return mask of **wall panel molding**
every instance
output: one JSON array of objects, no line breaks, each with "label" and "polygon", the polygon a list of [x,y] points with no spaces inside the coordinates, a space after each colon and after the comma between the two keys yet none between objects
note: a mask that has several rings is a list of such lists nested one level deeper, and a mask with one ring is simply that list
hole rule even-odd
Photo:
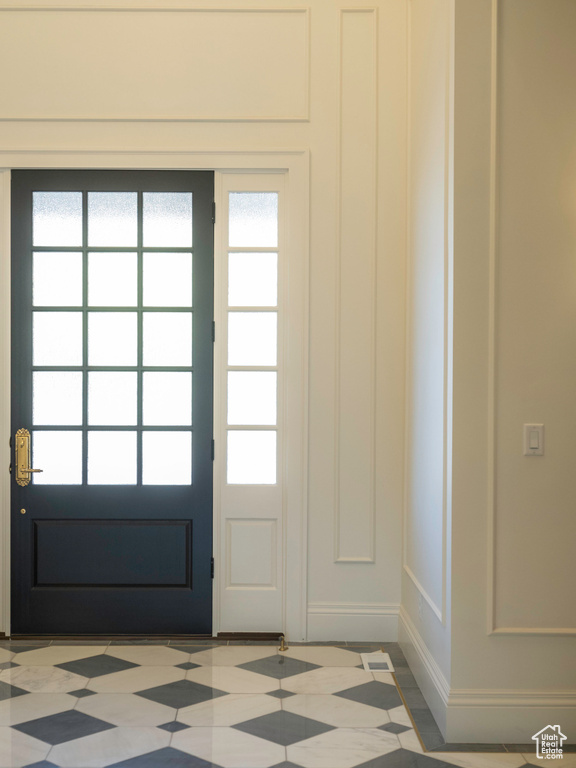
[{"label": "wall panel molding", "polygon": [[[18,78],[6,80],[0,111],[0,121],[117,122],[308,122],[310,114],[310,21],[308,8],[206,8],[123,5],[118,7],[90,6],[58,6],[0,6],[0,66],[6,71],[18,71]],[[40,72],[26,52],[31,38],[35,41],[35,55],[46,63]],[[101,87],[108,78],[118,85],[113,89]]]},{"label": "wall panel molding", "polygon": [[338,164],[338,245],[336,287],[336,351],[335,480],[334,560],[338,563],[373,563],[375,558],[375,494],[376,347],[377,191],[378,130],[378,17],[376,8],[363,9],[345,9],[340,12],[340,100]]},{"label": "wall panel molding", "polygon": [[343,640],[348,641],[396,642],[398,634],[398,617],[400,606],[396,604],[374,603],[350,603],[330,602],[326,603],[312,602],[308,605],[308,641]]}]

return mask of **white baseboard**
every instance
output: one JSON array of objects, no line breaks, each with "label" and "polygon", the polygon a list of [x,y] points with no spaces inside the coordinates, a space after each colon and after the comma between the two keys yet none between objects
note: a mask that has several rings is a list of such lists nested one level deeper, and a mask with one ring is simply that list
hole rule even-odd
[{"label": "white baseboard", "polygon": [[308,625],[307,640],[312,641],[351,641],[396,642],[398,638],[398,618],[399,606],[394,604],[371,603],[367,604],[353,603],[309,603],[308,608]]}]

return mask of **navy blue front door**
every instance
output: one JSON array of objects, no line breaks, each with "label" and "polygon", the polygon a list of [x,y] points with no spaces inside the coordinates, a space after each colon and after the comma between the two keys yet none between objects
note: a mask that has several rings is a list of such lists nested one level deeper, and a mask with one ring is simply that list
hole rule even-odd
[{"label": "navy blue front door", "polygon": [[[211,172],[86,171],[14,171],[12,185],[12,395],[12,634],[211,634],[212,476],[213,176]],[[31,448],[28,467],[23,438],[29,432]]]}]

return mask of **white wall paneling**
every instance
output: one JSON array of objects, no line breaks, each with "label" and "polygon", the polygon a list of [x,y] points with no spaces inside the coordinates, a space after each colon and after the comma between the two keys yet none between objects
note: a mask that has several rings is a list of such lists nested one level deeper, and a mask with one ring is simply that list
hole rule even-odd
[{"label": "white wall paneling", "polygon": [[399,605],[395,604],[371,603],[364,604],[359,602],[351,603],[335,602],[333,603],[309,603],[308,610],[308,637],[310,641],[331,639],[338,640],[384,642],[396,642],[398,635],[398,619]]}]

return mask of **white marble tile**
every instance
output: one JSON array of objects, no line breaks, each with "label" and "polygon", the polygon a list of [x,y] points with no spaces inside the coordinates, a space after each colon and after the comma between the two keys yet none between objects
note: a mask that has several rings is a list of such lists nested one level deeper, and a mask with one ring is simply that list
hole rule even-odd
[{"label": "white marble tile", "polygon": [[0,671],[0,681],[23,689],[32,692],[41,693],[63,693],[85,687],[89,678],[52,666],[19,666]]},{"label": "white marble tile", "polygon": [[184,679],[186,672],[180,668],[169,666],[149,666],[145,667],[136,667],[118,672],[90,679],[90,689],[99,693],[132,693]]},{"label": "white marble tile", "polygon": [[74,709],[76,703],[76,699],[64,693],[55,693],[51,694],[43,693],[31,693],[0,701],[0,726],[16,725],[20,723]]},{"label": "white marble tile", "polygon": [[157,726],[172,721],[174,717],[174,709],[130,693],[100,693],[95,695],[81,698],[76,705],[76,709],[86,714],[113,724],[117,726]]},{"label": "white marble tile", "polygon": [[100,768],[150,752],[168,746],[170,741],[171,734],[160,729],[154,728],[132,727],[130,728],[116,728],[54,746],[49,754],[49,760],[62,768]]},{"label": "white marble tile", "polygon": [[560,768],[576,768],[576,753],[567,753],[565,751],[561,759],[547,759],[545,760],[537,757],[535,753],[527,754],[523,754],[522,756],[526,762],[534,765],[543,766],[556,765]]},{"label": "white marble tile", "polygon": [[434,751],[433,756],[437,759],[450,764],[458,766],[461,768],[519,768],[526,763],[523,755],[519,753],[455,753],[451,752],[447,753],[438,752]]},{"label": "white marble tile", "polygon": [[374,678],[377,681],[382,682],[387,684],[396,685],[394,678],[392,673],[386,672],[373,672]]},{"label": "white marble tile", "polygon": [[231,693],[264,693],[278,689],[278,679],[234,667],[213,667],[203,666],[196,669],[189,670],[186,674],[186,679],[224,691]]},{"label": "white marble tile", "polygon": [[269,657],[277,654],[278,643],[268,646],[220,646],[204,651],[192,654],[189,660],[193,663],[204,665],[221,666],[234,666]]},{"label": "white marble tile", "polygon": [[45,759],[51,747],[44,742],[14,730],[8,727],[0,727],[0,768],[19,768]]},{"label": "white marble tile", "polygon": [[361,662],[361,658],[359,654],[344,649],[331,646],[296,646],[290,647],[287,652],[282,653],[283,656],[318,665],[332,667],[357,667]]},{"label": "white marble tile", "polygon": [[399,749],[399,743],[397,737],[393,734],[376,729],[357,729],[343,728],[328,732],[287,747],[287,760],[307,768],[350,768]]},{"label": "white marble tile", "polygon": [[424,750],[420,741],[414,729],[398,734],[399,741],[404,749],[420,754],[424,754]]},{"label": "white marble tile", "polygon": [[94,656],[102,654],[106,651],[107,646],[103,645],[93,646],[51,646],[18,654],[17,663],[28,666],[45,665],[56,665]]},{"label": "white marble tile", "polygon": [[373,681],[372,674],[363,670],[352,668],[325,667],[306,672],[286,678],[281,681],[281,688],[295,693],[306,694],[329,694],[345,690],[352,687]]},{"label": "white marble tile", "polygon": [[191,726],[231,726],[252,719],[278,711],[282,708],[280,700],[265,694],[231,694],[184,708],[178,711],[176,719],[181,722]]},{"label": "white marble tile", "polygon": [[105,654],[140,665],[163,666],[173,666],[191,661],[190,654],[165,646],[131,645],[133,646],[109,646]]},{"label": "white marble tile", "polygon": [[337,696],[322,694],[313,694],[309,695],[297,695],[284,699],[282,703],[283,709],[289,712],[316,720],[337,727],[362,728],[374,728],[390,722],[387,712],[381,709],[353,701]]},{"label": "white marble tile", "polygon": [[405,707],[403,705],[387,710],[391,721],[392,722],[408,727],[413,728],[412,722]]},{"label": "white marble tile", "polygon": [[228,727],[214,728],[199,727],[178,732],[173,735],[171,746],[178,749],[224,768],[268,768],[286,760],[286,753],[284,747]]},{"label": "white marble tile", "polygon": [[3,648],[0,648],[0,663],[5,663],[11,661],[13,657],[15,654]]}]

